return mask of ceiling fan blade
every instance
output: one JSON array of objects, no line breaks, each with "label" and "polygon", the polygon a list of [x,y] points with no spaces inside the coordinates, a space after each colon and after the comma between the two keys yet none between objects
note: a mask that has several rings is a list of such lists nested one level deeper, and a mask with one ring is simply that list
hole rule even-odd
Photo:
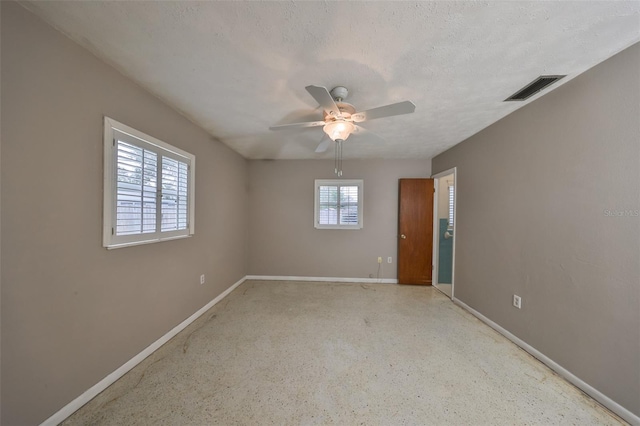
[{"label": "ceiling fan blade", "polygon": [[334,100],[329,92],[325,87],[309,85],[309,86],[304,87],[309,93],[328,114],[333,117],[340,117],[340,111]]},{"label": "ceiling fan blade", "polygon": [[324,126],[326,123],[323,121],[314,121],[312,122],[307,122],[295,123],[276,125],[268,127],[271,130],[284,130],[300,128],[307,128],[311,127]]},{"label": "ceiling fan blade", "polygon": [[325,134],[319,145],[317,147],[315,151],[317,153],[322,153],[326,151],[329,147],[330,143],[332,142],[330,138]]},{"label": "ceiling fan blade", "polygon": [[354,122],[359,122],[385,117],[413,113],[415,110],[415,105],[410,100],[379,107],[356,113],[351,116]]},{"label": "ceiling fan blade", "polygon": [[384,138],[378,134],[361,126],[355,126],[355,130],[352,134],[359,138],[363,137],[370,140],[378,142],[385,142]]}]

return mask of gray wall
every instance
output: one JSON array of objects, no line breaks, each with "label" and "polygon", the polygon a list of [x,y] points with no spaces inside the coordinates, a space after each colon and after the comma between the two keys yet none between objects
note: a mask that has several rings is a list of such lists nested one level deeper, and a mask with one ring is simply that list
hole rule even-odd
[{"label": "gray wall", "polygon": [[[104,63],[14,3],[2,2],[2,81],[2,165],[2,267],[2,424],[37,424],[64,406],[246,275],[247,244],[248,168],[245,160]],[[103,114],[109,116],[196,155],[196,236],[187,239],[107,251],[101,247],[102,217]],[[204,273],[208,281],[201,287],[198,276]]]},{"label": "gray wall", "polygon": [[[636,44],[433,159],[434,173],[458,166],[455,296],[528,343],[594,387],[636,414],[640,416],[640,219],[636,213],[640,207],[640,45]],[[523,310],[514,309],[510,302],[514,293],[522,296]],[[634,209],[631,216],[611,217],[611,213]]]},{"label": "gray wall", "polygon": [[[345,161],[343,167],[343,179],[364,179],[363,230],[320,230],[314,228],[314,179],[335,179],[333,161],[321,160],[286,161],[251,161],[249,165],[250,187],[250,242],[249,273],[253,275],[332,277],[349,277],[368,278],[371,273],[376,278],[378,265],[377,256],[383,256],[383,262],[380,278],[396,278],[398,187],[398,178],[425,177],[430,176],[430,160],[375,160]],[[389,256],[393,256],[393,264],[386,263]]]}]

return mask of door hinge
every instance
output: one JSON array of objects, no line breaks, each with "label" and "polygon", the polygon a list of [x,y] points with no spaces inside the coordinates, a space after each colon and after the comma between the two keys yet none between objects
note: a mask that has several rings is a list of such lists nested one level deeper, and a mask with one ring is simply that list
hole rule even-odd
[{"label": "door hinge", "polygon": [[114,229],[112,226],[111,231],[111,235],[114,235]]},{"label": "door hinge", "polygon": [[114,148],[116,144],[116,140],[114,137],[113,142],[113,143]]}]

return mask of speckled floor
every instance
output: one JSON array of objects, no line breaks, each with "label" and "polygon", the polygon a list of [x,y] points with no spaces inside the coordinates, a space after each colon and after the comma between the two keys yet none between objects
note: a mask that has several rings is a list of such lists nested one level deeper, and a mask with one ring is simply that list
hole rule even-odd
[{"label": "speckled floor", "polygon": [[434,288],[377,284],[365,284],[247,281],[176,337],[68,419],[64,425],[252,425],[256,424],[413,425],[620,425],[619,420],[522,350],[454,304]]}]

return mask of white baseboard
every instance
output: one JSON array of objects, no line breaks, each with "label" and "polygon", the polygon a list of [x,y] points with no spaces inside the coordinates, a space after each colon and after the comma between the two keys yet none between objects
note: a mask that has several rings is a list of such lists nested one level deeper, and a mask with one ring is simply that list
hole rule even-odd
[{"label": "white baseboard", "polygon": [[568,381],[583,391],[601,404],[632,425],[636,426],[640,426],[640,417],[636,415],[582,380],[566,369],[536,349],[491,320],[458,299],[452,298],[453,302],[469,312],[483,322],[501,334],[521,348],[546,365]]},{"label": "white baseboard", "polygon": [[[65,406],[43,422],[41,426],[54,426],[59,424],[145,359],[225,297],[246,280],[310,281],[323,282],[385,283],[397,284],[397,279],[346,278],[328,277],[261,276],[249,275],[242,278],[222,293],[120,367]],[[531,346],[455,297],[452,301],[460,306],[542,362],[616,414],[634,426],[640,426],[640,418],[579,378]]]},{"label": "white baseboard", "polygon": [[397,284],[399,280],[395,279],[387,279],[365,278],[350,278],[328,277],[317,277],[295,276],[274,276],[252,275],[247,275],[246,280],[292,281],[302,281],[325,282],[334,282],[357,283],[374,283]]},{"label": "white baseboard", "polygon": [[59,424],[70,416],[76,411],[132,369],[193,322],[212,307],[219,302],[248,278],[244,277],[238,281],[218,296],[164,335],[117,369],[61,409],[43,422],[40,426],[54,426]]}]

